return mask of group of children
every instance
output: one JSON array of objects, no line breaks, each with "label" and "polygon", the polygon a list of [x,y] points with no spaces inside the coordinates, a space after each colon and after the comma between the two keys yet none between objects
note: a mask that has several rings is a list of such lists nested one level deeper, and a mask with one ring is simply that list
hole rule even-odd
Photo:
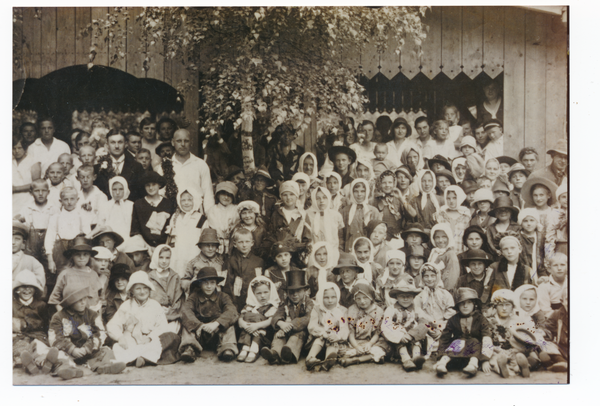
[{"label": "group of children", "polygon": [[[13,363],[31,374],[51,373],[65,379],[81,378],[84,364],[97,373],[120,373],[129,365],[142,366],[195,361],[203,350],[215,350],[220,360],[253,363],[261,356],[270,364],[305,362],[307,370],[328,370],[337,364],[399,362],[406,371],[420,370],[429,358],[435,361],[434,369],[440,376],[457,367],[471,377],[479,371],[528,376],[533,369],[568,370],[567,188],[544,177],[530,176],[530,170],[513,158],[495,155],[488,145],[502,138],[502,124],[494,119],[481,125],[489,142],[483,146],[447,111],[448,117],[433,123],[430,140],[411,138],[411,126],[403,119],[392,127],[402,142],[371,143],[374,125],[366,121],[332,144],[322,159],[311,153],[301,153],[295,166],[269,161],[248,178],[237,167],[214,185],[215,205],[204,212],[197,188],[179,186],[175,200],[165,196],[170,181],[149,166],[133,186],[122,175],[109,178],[107,195],[94,185],[103,160],[84,135],[75,137],[77,152],[48,165],[45,177],[29,182],[30,199],[13,211]],[[280,152],[271,158],[295,161],[289,129],[277,128],[273,141]],[[154,123],[147,120],[141,123],[142,134],[127,133],[129,151],[141,161],[139,148]],[[171,159],[174,148],[156,141],[155,167]],[[22,160],[23,139],[17,139],[12,155]],[[145,197],[129,201],[131,187],[145,191]],[[419,137],[428,121],[415,123]],[[167,139],[173,123],[167,122],[163,136]],[[347,144],[346,139],[354,136],[358,142]]]}]

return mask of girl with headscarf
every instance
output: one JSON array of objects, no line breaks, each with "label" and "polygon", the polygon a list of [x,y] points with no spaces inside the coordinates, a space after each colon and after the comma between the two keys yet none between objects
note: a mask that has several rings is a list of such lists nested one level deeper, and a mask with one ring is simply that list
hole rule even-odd
[{"label": "girl with headscarf", "polygon": [[179,190],[176,198],[178,207],[172,218],[167,231],[170,236],[170,244],[174,247],[173,251],[172,268],[181,277],[184,277],[186,266],[190,260],[197,256],[200,252],[197,245],[201,232],[201,221],[205,220],[200,207],[202,203],[202,199],[195,188]]},{"label": "girl with headscarf", "polygon": [[314,188],[311,194],[311,199],[312,203],[311,207],[307,210],[306,219],[311,228],[312,242],[327,242],[336,249],[338,250],[340,238],[342,238],[342,231],[344,227],[344,223],[340,212],[331,209],[331,196],[328,190],[323,187],[319,186]]},{"label": "girl with headscarf", "polygon": [[416,215],[413,216],[416,222],[421,224],[427,233],[437,222],[435,215],[440,209],[443,204],[443,196],[438,196],[436,193],[436,176],[434,172],[430,170],[424,170],[419,178],[418,177],[417,183],[420,192],[410,203]]},{"label": "girl with headscarf", "polygon": [[393,248],[389,245],[388,238],[389,236],[388,231],[388,225],[382,220],[371,220],[366,229],[367,235],[373,246],[373,261],[378,264],[383,268],[385,267],[386,253]]},{"label": "girl with headscarf", "polygon": [[[381,303],[383,309],[393,305],[397,301],[389,296],[389,292],[400,284],[405,271],[406,257],[403,251],[396,250],[391,250],[386,253],[386,266],[383,272],[375,281],[375,289],[378,296],[376,300]],[[405,276],[411,278],[409,274]]]},{"label": "girl with headscarf", "polygon": [[363,268],[364,272],[359,274],[358,275],[358,279],[363,279],[372,285],[375,281],[383,272],[383,267],[374,261],[374,247],[372,241],[365,237],[358,237],[353,244],[352,253],[359,266]]},{"label": "girl with headscarf", "polygon": [[548,251],[544,250],[544,239],[538,228],[540,224],[540,219],[538,211],[534,208],[527,208],[520,211],[518,215],[518,223],[521,228],[519,233],[519,237],[522,248],[521,256],[525,264],[531,267],[536,275],[545,274],[544,261],[545,255]]},{"label": "girl with headscarf", "polygon": [[[370,188],[370,192],[368,198],[370,199],[373,195],[375,187],[375,178],[374,171],[372,165],[370,161],[364,158],[359,157],[356,162],[352,165],[351,169],[352,173],[352,177],[356,179],[365,179],[368,183]],[[350,186],[348,183],[343,189],[344,195],[349,197],[350,193]]]},{"label": "girl with headscarf", "polygon": [[298,184],[299,188],[299,196],[297,200],[297,208],[302,211],[305,211],[309,209],[312,203],[310,199],[309,190],[311,186],[311,180],[307,174],[302,172],[298,172],[292,176],[292,180]]},{"label": "girl with headscarf", "polygon": [[133,208],[134,203],[128,199],[130,192],[127,180],[120,176],[115,176],[109,180],[109,189],[112,199],[107,202],[103,209],[99,210],[98,229],[110,228],[121,236],[122,236],[125,242],[129,241],[131,229]]},{"label": "girl with headscarf", "polygon": [[442,281],[446,290],[453,293],[458,281],[460,274],[460,265],[457,256],[454,236],[449,223],[441,223],[434,226],[431,230],[431,241],[434,247],[431,251],[428,261],[434,264],[440,271]]},{"label": "girl with headscarf", "polygon": [[360,179],[353,180],[350,186],[349,198],[350,204],[344,207],[341,211],[344,224],[342,242],[341,246],[345,252],[351,252],[352,246],[357,237],[365,236],[365,228],[371,220],[380,218],[378,210],[374,207],[368,204],[368,198],[370,190],[369,183],[364,179]]},{"label": "girl with headscarf", "polygon": [[335,172],[330,172],[324,176],[326,188],[330,192],[331,198],[331,209],[338,211],[339,212],[345,201],[345,193],[341,190],[342,182],[341,176]]},{"label": "girl with headscarf", "polygon": [[336,282],[337,278],[332,271],[337,264],[340,256],[340,251],[336,248],[326,241],[320,241],[313,245],[309,258],[307,271],[308,283],[311,293],[311,297],[315,297],[318,291],[320,286],[324,286],[325,282]]},{"label": "girl with headscarf", "polygon": [[465,178],[467,166],[467,162],[466,158],[461,156],[454,159],[451,165],[452,173],[457,183],[460,184]]},{"label": "girl with headscarf", "polygon": [[409,188],[413,195],[418,195],[420,189],[418,184],[419,178],[422,175],[425,165],[421,148],[415,142],[411,141],[405,144],[400,156],[401,164],[407,168],[412,178],[411,184]]},{"label": "girl with headscarf", "polygon": [[318,162],[316,157],[313,153],[309,152],[305,152],[300,158],[298,168],[299,172],[305,173],[309,176],[311,183],[318,181]]},{"label": "girl with headscarf", "polygon": [[438,223],[448,223],[451,227],[456,244],[455,247],[457,253],[462,253],[466,248],[462,243],[462,239],[465,229],[469,227],[471,216],[470,210],[462,205],[462,204],[466,198],[466,195],[460,186],[453,185],[446,188],[444,192],[444,200],[446,203],[435,216]]}]

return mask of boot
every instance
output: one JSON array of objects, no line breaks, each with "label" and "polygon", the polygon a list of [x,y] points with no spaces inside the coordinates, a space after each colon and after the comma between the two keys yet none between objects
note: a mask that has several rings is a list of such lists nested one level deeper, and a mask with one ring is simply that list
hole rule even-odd
[{"label": "boot", "polygon": [[186,363],[193,363],[196,359],[196,355],[193,348],[191,346],[187,346],[183,352],[181,354],[181,360]]},{"label": "boot", "polygon": [[529,363],[527,359],[524,354],[520,353],[519,352],[516,356],[516,360],[521,370],[522,375],[526,378],[530,376],[530,370]]},{"label": "boot", "polygon": [[532,370],[537,370],[541,364],[541,361],[536,352],[531,352],[527,359],[529,363],[531,371]]},{"label": "boot", "polygon": [[402,365],[406,372],[410,372],[416,370],[417,368],[416,364],[413,362],[408,352],[408,349],[404,346],[399,348],[399,352],[400,358]]},{"label": "boot", "polygon": [[497,364],[500,371],[500,375],[504,378],[508,378],[509,376],[509,371],[507,365],[508,360],[507,359],[505,355],[502,354],[498,356]]},{"label": "boot", "polygon": [[423,369],[422,368],[422,367],[426,360],[426,358],[421,355],[421,348],[415,345],[412,352],[413,354],[412,361],[415,365],[417,370]]},{"label": "boot", "polygon": [[297,360],[291,348],[286,345],[282,348],[281,353],[281,358],[283,362],[293,364],[297,363]]},{"label": "boot", "polygon": [[96,373],[101,374],[118,374],[122,372],[126,368],[126,364],[123,362],[115,362],[113,363],[109,362],[100,366],[96,369]]},{"label": "boot", "polygon": [[471,377],[475,376],[478,371],[478,363],[476,358],[471,358],[469,363],[464,369],[463,367],[463,372]]},{"label": "boot", "polygon": [[83,377],[83,371],[80,369],[73,367],[67,367],[69,366],[62,368],[57,372],[58,376],[64,380],[68,380],[76,378],[80,378]]},{"label": "boot", "polygon": [[55,347],[51,348],[46,356],[45,360],[42,367],[42,373],[47,374],[51,372],[51,371],[58,362],[59,350]]},{"label": "boot", "polygon": [[28,373],[32,375],[36,375],[40,373],[40,371],[38,367],[35,363],[33,355],[31,353],[27,351],[23,351],[21,354],[21,360],[23,367],[26,371]]},{"label": "boot", "polygon": [[280,358],[276,351],[272,350],[271,349],[267,347],[263,347],[261,351],[261,356],[271,364],[271,365],[280,363]]}]

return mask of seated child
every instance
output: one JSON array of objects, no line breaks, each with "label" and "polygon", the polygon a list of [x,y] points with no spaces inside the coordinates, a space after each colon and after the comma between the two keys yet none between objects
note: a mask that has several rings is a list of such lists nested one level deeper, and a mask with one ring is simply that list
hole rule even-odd
[{"label": "seated child", "polygon": [[489,255],[482,250],[478,249],[473,249],[465,252],[463,258],[460,260],[462,269],[466,269],[460,277],[457,284],[457,288],[466,287],[470,288],[476,291],[478,298],[481,298],[485,287],[485,279],[492,270],[488,267],[494,262]]},{"label": "seated child", "polygon": [[218,203],[209,209],[206,215],[207,220],[204,224],[203,228],[211,228],[216,230],[221,244],[219,249],[220,253],[225,253],[229,252],[229,240],[234,226],[239,219],[239,215],[237,211],[237,206],[233,203],[237,194],[237,188],[233,182],[226,181],[218,184],[215,193],[215,199]]},{"label": "seated child", "polygon": [[484,362],[482,366],[484,372],[489,373],[489,362],[492,346],[492,328],[487,320],[480,311],[481,302],[473,289],[465,287],[457,289],[455,309],[459,311],[448,320],[439,341],[439,348],[438,353],[441,357],[434,367],[438,375],[445,375],[448,371],[448,366],[451,361],[467,375],[473,376],[478,372],[480,360]]},{"label": "seated child", "polygon": [[338,358],[340,349],[345,347],[349,332],[347,320],[347,309],[339,304],[340,291],[337,285],[332,282],[326,282],[320,289],[316,296],[316,303],[312,310],[309,323],[307,328],[310,335],[314,340],[306,359],[306,366],[309,371],[320,363],[317,357],[324,347],[325,349],[325,358],[321,368],[328,370],[336,363]]},{"label": "seated child", "polygon": [[163,309],[159,303],[149,297],[154,288],[145,271],[137,271],[131,275],[126,290],[129,297],[118,309],[113,317],[107,324],[107,332],[109,337],[116,342],[113,347],[114,354],[117,361],[127,363],[134,363],[138,369],[149,364],[169,364],[178,360],[177,352],[182,339],[168,330],[168,322]]},{"label": "seated child", "polygon": [[200,253],[197,243],[201,234],[201,222],[206,219],[203,215],[201,206],[202,200],[201,196],[193,188],[190,190],[179,190],[177,197],[178,207],[171,219],[167,231],[170,236],[170,246],[174,247],[173,252],[172,268],[180,277],[184,276],[187,264]]},{"label": "seated child", "polygon": [[[183,276],[181,279],[181,286],[188,295],[191,283],[195,281],[200,269],[207,267],[215,268],[219,276],[224,279],[217,284],[217,290],[221,291],[227,283],[227,269],[223,268],[224,262],[223,255],[218,253],[219,241],[216,230],[208,228],[202,231],[197,245],[201,252],[194,258],[188,262]],[[236,235],[234,232],[232,237]]]},{"label": "seated child", "polygon": [[218,358],[226,362],[232,361],[238,353],[235,331],[235,324],[239,316],[235,306],[228,294],[216,290],[217,284],[223,280],[212,267],[205,267],[199,271],[197,279],[192,283],[190,295],[183,305],[182,314],[182,339],[180,349],[181,357],[184,362],[194,362],[196,358],[204,348],[216,347]]},{"label": "seated child", "polygon": [[386,308],[381,326],[382,334],[386,341],[393,358],[399,358],[404,369],[408,372],[421,369],[425,359],[421,354],[421,341],[426,338],[426,334],[427,329],[416,310],[414,303],[415,296],[421,292],[421,289],[415,287],[413,278],[405,274],[401,277],[397,286],[390,290],[389,296],[397,301]]},{"label": "seated child", "polygon": [[112,350],[107,347],[101,347],[103,342],[101,333],[105,329],[98,314],[89,308],[88,303],[89,296],[88,287],[83,286],[71,290],[67,290],[64,298],[60,303],[61,310],[54,314],[50,322],[49,333],[49,342],[52,347],[49,351],[46,358],[47,362],[53,364],[51,369],[55,369],[55,373],[64,380],[83,377],[83,371],[72,365],[88,364],[92,370],[100,374],[117,374],[123,371],[126,367],[125,363],[116,360]]},{"label": "seated child", "polygon": [[338,249],[340,241],[343,237],[343,232],[344,224],[342,216],[339,211],[331,209],[331,196],[328,190],[320,186],[316,186],[311,193],[311,198],[312,206],[307,210],[306,221],[311,227],[312,243],[323,242],[327,242],[337,249]]},{"label": "seated child", "polygon": [[[264,221],[260,216],[260,206],[255,202],[251,200],[247,200],[239,203],[237,207],[239,218],[239,223],[234,228],[232,232],[232,236],[238,228],[246,228],[252,233],[253,239],[253,253],[260,255],[262,254],[264,248],[263,243],[267,233],[266,225]],[[233,247],[231,240],[229,245],[230,249],[230,254]]]},{"label": "seated child", "polygon": [[18,274],[24,271],[32,272],[35,276],[39,283],[43,294],[45,289],[46,278],[44,269],[40,262],[33,257],[24,253],[24,251],[29,234],[29,230],[27,226],[19,221],[13,221],[12,252],[12,280],[14,282]]},{"label": "seated child", "polygon": [[347,316],[349,331],[349,342],[351,349],[347,351],[340,363],[344,367],[360,363],[364,363],[372,361],[376,363],[382,363],[386,354],[387,345],[384,338],[381,335],[381,323],[383,319],[384,310],[375,302],[375,292],[372,286],[360,280],[352,289],[355,303],[348,309]]},{"label": "seated child", "polygon": [[166,243],[167,239],[166,229],[167,222],[173,213],[174,209],[170,200],[159,195],[159,190],[166,185],[166,181],[164,177],[154,172],[147,172],[142,177],[140,183],[144,185],[146,193],[145,197],[137,200],[133,207],[131,229],[130,236],[141,235],[146,243],[153,247]]},{"label": "seated child", "polygon": [[150,272],[150,263],[149,246],[145,242],[141,236],[142,235],[138,235],[129,239],[129,240],[122,249],[123,249],[124,253],[128,255],[132,261],[134,265],[131,270],[131,274],[138,271]]},{"label": "seated child", "polygon": [[343,220],[345,226],[343,230],[343,236],[339,243],[344,252],[351,252],[355,240],[359,237],[366,236],[365,228],[372,219],[379,219],[381,216],[376,208],[368,204],[369,188],[369,183],[365,180],[360,178],[355,180],[350,184],[349,193],[349,204],[340,210]]},{"label": "seated child", "polygon": [[448,223],[435,224],[431,231],[432,243],[434,247],[431,251],[428,261],[434,263],[441,271],[441,279],[446,290],[453,293],[460,275],[460,265],[458,261],[453,234]]},{"label": "seated child", "polygon": [[281,302],[275,315],[273,316],[271,325],[276,331],[271,347],[263,347],[261,351],[261,356],[267,360],[269,364],[292,363],[297,363],[302,349],[307,339],[307,327],[309,323],[314,305],[314,302],[308,296],[308,286],[306,282],[306,272],[301,270],[288,271],[285,287],[286,293],[286,298]]},{"label": "seated child", "polygon": [[371,161],[373,169],[374,175],[377,179],[384,172],[393,170],[395,166],[391,161],[387,159],[388,155],[388,146],[384,143],[377,143],[373,151],[375,156]]},{"label": "seated child", "polygon": [[60,206],[61,192],[64,188],[68,187],[72,187],[69,183],[65,182],[65,175],[63,167],[60,163],[56,162],[48,166],[44,179],[46,179],[48,183],[49,191],[48,199],[52,204],[56,206]]},{"label": "seated child", "polygon": [[[123,239],[129,240],[131,232],[132,216],[134,203],[128,199],[130,192],[126,178],[119,176],[115,176],[109,180],[109,189],[112,199],[107,201],[103,209],[98,214],[98,229],[109,229],[113,230]],[[121,245],[117,243],[115,246]]]},{"label": "seated child", "polygon": [[298,183],[293,181],[287,181],[282,183],[279,190],[282,204],[275,209],[270,220],[270,232],[274,234],[282,230],[284,230],[299,241],[304,242],[311,239],[310,227],[306,224],[306,216],[305,212],[300,210],[296,207],[300,194]]},{"label": "seated child", "polygon": [[337,276],[340,275],[337,284],[340,290],[340,295],[339,304],[347,308],[353,304],[353,297],[351,290],[358,280],[358,275],[364,272],[364,269],[359,265],[354,256],[346,253],[341,253],[338,264],[333,268],[332,273]]},{"label": "seated child", "polygon": [[131,275],[129,266],[123,264],[115,264],[111,270],[106,297],[106,305],[103,312],[103,320],[106,325],[109,322],[115,314],[120,306],[128,299],[126,288]]},{"label": "seated child", "polygon": [[162,307],[168,322],[169,322],[167,330],[177,334],[180,329],[181,308],[185,299],[184,292],[181,286],[179,275],[174,272],[170,266],[173,250],[167,245],[163,245],[157,246],[153,253],[148,276],[154,287],[151,293],[150,297],[158,302]]},{"label": "seated child", "polygon": [[242,345],[242,349],[237,358],[237,362],[253,363],[256,359],[261,347],[264,346],[270,346],[273,334],[271,326],[272,318],[278,309],[280,301],[277,290],[272,281],[264,276],[258,276],[251,281],[246,305],[241,312],[241,316],[238,320],[238,324],[241,330],[238,343]]},{"label": "seated child", "polygon": [[77,171],[77,179],[81,186],[81,190],[79,196],[78,206],[82,215],[86,218],[85,221],[90,224],[90,225],[93,230],[100,221],[100,213],[104,211],[108,200],[106,196],[94,183],[96,176],[93,165],[81,165]]},{"label": "seated child", "polygon": [[373,243],[366,237],[360,237],[355,240],[353,245],[352,254],[355,258],[358,266],[362,268],[363,272],[358,275],[358,279],[364,279],[373,286],[378,277],[383,274],[383,267],[378,263],[374,261],[374,250]]},{"label": "seated child", "polygon": [[389,294],[391,290],[398,286],[402,279],[402,277],[405,273],[405,267],[406,257],[403,251],[391,250],[386,255],[387,260],[385,269],[382,275],[376,279],[375,285],[376,295],[376,301],[386,308],[393,305],[394,301]]},{"label": "seated child", "polygon": [[423,291],[416,296],[414,302],[415,309],[420,319],[426,323],[427,328],[427,346],[425,354],[430,354],[436,351],[438,346],[438,341],[449,319],[457,313],[454,308],[455,304],[452,295],[442,287],[440,272],[433,264],[427,263],[422,266],[421,271],[423,283]]}]

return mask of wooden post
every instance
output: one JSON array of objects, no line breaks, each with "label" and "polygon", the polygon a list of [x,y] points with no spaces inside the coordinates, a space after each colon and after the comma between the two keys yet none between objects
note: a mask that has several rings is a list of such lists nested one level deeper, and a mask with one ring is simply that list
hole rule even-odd
[{"label": "wooden post", "polygon": [[252,93],[251,85],[250,88],[245,88],[242,93],[242,101],[243,99],[241,118],[242,119],[241,130],[242,156],[243,162],[242,168],[246,174],[252,174],[255,170],[255,166],[253,150],[253,141],[252,137],[253,125],[253,121],[255,117],[254,110],[252,106],[252,102],[250,100]]}]

